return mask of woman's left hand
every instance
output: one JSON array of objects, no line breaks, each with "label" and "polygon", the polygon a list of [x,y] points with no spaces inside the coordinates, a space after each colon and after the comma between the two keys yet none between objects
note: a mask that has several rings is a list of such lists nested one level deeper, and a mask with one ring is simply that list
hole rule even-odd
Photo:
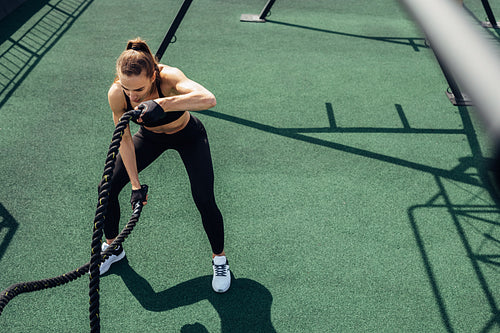
[{"label": "woman's left hand", "polygon": [[141,185],[141,188],[136,190],[132,190],[131,198],[130,202],[134,210],[135,205],[140,202],[143,206],[147,204],[148,195],[147,194],[148,190],[148,186],[146,185]]}]

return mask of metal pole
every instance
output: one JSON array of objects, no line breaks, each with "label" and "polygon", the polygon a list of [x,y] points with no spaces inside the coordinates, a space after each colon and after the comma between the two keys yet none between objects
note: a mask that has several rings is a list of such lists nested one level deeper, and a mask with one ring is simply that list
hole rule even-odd
[{"label": "metal pole", "polygon": [[497,81],[500,76],[500,61],[498,57],[499,50],[498,46],[490,40],[483,29],[472,21],[472,20],[455,1],[437,0],[400,0],[405,6],[428,38],[438,58],[446,65],[446,69],[451,73],[459,85],[469,94],[484,124],[495,144],[500,142],[500,105],[498,97],[500,93],[500,86]]},{"label": "metal pole", "polygon": [[473,105],[469,98],[462,94],[455,80],[447,68],[445,63],[439,58],[438,54],[434,53],[437,61],[449,86],[451,93],[447,91],[446,93],[451,103],[456,106],[468,106]]},{"label": "metal pole", "polygon": [[499,28],[495,17],[493,13],[489,3],[488,0],[481,0],[482,3],[487,15],[489,22],[485,22],[484,21],[483,26],[487,27],[491,27],[497,29]]},{"label": "metal pole", "polygon": [[265,19],[269,13],[275,1],[276,0],[269,0],[264,8],[260,14],[259,19],[264,20],[266,20]]},{"label": "metal pole", "polygon": [[262,23],[266,22],[266,17],[268,16],[271,9],[275,2],[275,0],[268,0],[267,4],[265,6],[259,15],[253,14],[242,14],[240,18],[240,21],[245,22],[251,22]]},{"label": "metal pole", "polygon": [[[497,81],[500,76],[500,62],[498,57],[499,49],[497,44],[492,42],[486,35],[485,31],[471,20],[470,16],[466,15],[462,8],[453,1],[439,0],[400,0],[406,7],[415,20],[429,39],[438,58],[446,64],[446,68],[451,72],[458,82],[470,95],[488,133],[493,145],[493,162],[490,166],[496,191],[500,190],[500,105],[498,97],[500,93],[500,86]],[[497,192],[492,197],[498,202]]]},{"label": "metal pole", "polygon": [[159,48],[156,54],[156,58],[159,60],[161,59],[169,44],[172,43],[172,38],[174,38],[176,32],[187,11],[193,0],[185,0],[175,18],[170,27]]}]

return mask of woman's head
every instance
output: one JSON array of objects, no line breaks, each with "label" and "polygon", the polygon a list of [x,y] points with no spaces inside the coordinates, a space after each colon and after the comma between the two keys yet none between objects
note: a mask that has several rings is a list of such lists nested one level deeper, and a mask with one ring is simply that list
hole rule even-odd
[{"label": "woman's head", "polygon": [[149,77],[153,76],[157,67],[157,62],[146,42],[139,38],[128,41],[126,49],[120,56],[117,61],[116,66],[117,75],[126,75],[131,76],[135,75],[137,76],[143,73]]},{"label": "woman's head", "polygon": [[122,52],[116,63],[117,80],[119,80],[125,92],[134,103],[140,102],[151,93],[154,88],[153,83],[159,74],[157,62],[146,42],[139,38],[128,41],[126,50]]}]

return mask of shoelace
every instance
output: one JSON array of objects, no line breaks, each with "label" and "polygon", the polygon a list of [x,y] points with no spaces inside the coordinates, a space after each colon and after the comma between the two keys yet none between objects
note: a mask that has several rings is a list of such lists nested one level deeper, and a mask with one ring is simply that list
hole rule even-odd
[{"label": "shoelace", "polygon": [[113,250],[109,255],[103,256],[103,257],[105,261],[109,259],[110,257],[111,259],[111,256],[115,255],[119,255],[121,252],[121,246],[119,245],[114,249]]},{"label": "shoelace", "polygon": [[215,265],[214,263],[215,275],[218,276],[226,276],[227,274],[226,264],[220,265]]}]

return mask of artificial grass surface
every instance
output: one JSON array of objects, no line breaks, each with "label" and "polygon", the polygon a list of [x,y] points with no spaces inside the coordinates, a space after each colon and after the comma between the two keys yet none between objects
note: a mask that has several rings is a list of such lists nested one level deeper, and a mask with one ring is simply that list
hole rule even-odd
[{"label": "artificial grass surface", "polygon": [[[101,331],[152,332],[445,332],[497,331],[498,211],[489,195],[482,174],[489,145],[471,108],[451,106],[444,93],[447,85],[424,38],[395,1],[277,1],[266,24],[239,23],[241,13],[259,13],[265,1],[195,0],[177,32],[178,42],[169,47],[162,61],[178,68],[216,94],[218,105],[211,110],[196,113],[208,130],[215,170],[217,200],[225,220],[226,248],[234,277],[232,288],[223,296],[210,290],[210,249],[189,190],[188,178],[176,153],[168,152],[141,174],[141,181],[150,186],[150,198],[137,227],[124,245],[128,257],[101,279]],[[128,39],[140,36],[149,41],[153,50],[160,44],[182,1],[122,1],[60,0],[36,5],[31,1],[3,21],[1,52],[2,76],[0,141],[2,186],[0,193],[0,290],[14,283],[56,276],[88,262],[96,194],[113,125],[105,94],[114,77],[114,63]],[[0,315],[0,327],[7,332],[88,332],[88,278],[82,278],[63,287],[17,296]],[[478,17],[484,17],[480,4],[466,2],[467,8]],[[130,193],[127,187],[123,192],[124,205]],[[124,222],[130,212],[123,210]]]}]

